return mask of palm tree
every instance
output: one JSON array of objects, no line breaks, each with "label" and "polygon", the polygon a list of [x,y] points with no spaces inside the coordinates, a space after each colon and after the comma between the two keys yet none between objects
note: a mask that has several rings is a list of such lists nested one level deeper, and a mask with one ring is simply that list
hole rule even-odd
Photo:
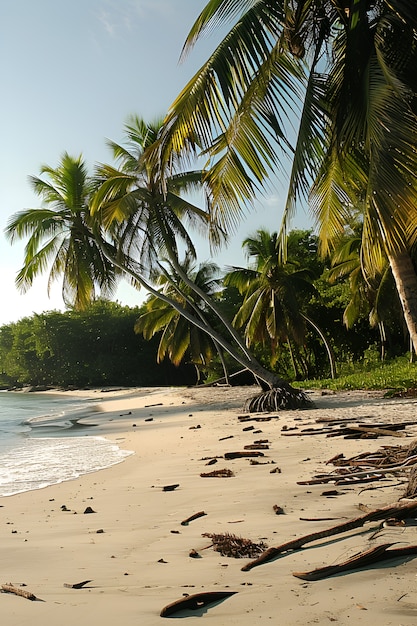
[{"label": "palm tree", "polygon": [[[417,279],[409,253],[410,247],[417,237],[416,203],[417,199],[417,14],[413,2],[399,0],[210,0],[190,31],[182,53],[187,53],[203,33],[220,24],[232,22],[231,29],[208,60],[185,87],[170,108],[158,145],[157,157],[166,164],[172,151],[188,154],[191,147],[207,157],[206,183],[210,185],[211,199],[225,226],[234,223],[244,202],[251,202],[271,171],[277,172],[282,165],[281,155],[290,155],[292,160],[288,195],[281,228],[282,250],[290,219],[300,198],[308,197],[318,224],[322,254],[331,252],[352,212],[360,210],[363,218],[362,250],[364,263],[370,275],[384,253],[392,270],[413,345],[417,351]],[[298,130],[292,142],[294,115],[298,115]]]},{"label": "palm tree", "polygon": [[[189,322],[210,335],[213,340],[269,388],[278,384],[282,392],[282,407],[287,401],[293,406],[303,406],[309,403],[304,394],[261,366],[247,348],[244,341],[216,304],[184,271],[178,258],[181,244],[193,259],[195,250],[185,224],[203,228],[213,244],[217,244],[224,235],[217,222],[209,204],[207,210],[202,210],[185,198],[182,194],[201,188],[203,181],[203,171],[184,172],[174,150],[164,169],[153,158],[161,126],[160,120],[151,125],[134,116],[127,126],[127,147],[108,142],[115,158],[120,164],[119,168],[107,165],[99,165],[95,179],[98,188],[91,202],[91,211],[108,230],[108,236],[112,237],[113,245],[103,241],[103,248],[111,261],[136,284],[145,287],[153,296],[158,297],[171,306]],[[160,258],[167,258],[172,268],[181,280],[219,319],[229,335],[229,341],[201,318],[200,314],[186,308],[181,301],[157,289],[152,283],[153,276],[152,269],[161,267]]]},{"label": "palm tree", "polygon": [[[201,376],[199,366],[206,366],[217,352],[223,365],[225,378],[228,382],[228,375],[221,348],[209,335],[190,323],[174,309],[159,297],[151,296],[146,303],[146,309],[137,320],[135,326],[135,331],[142,334],[147,339],[151,339],[156,333],[161,332],[157,358],[158,362],[162,362],[166,355],[175,365],[179,365],[185,357],[196,366],[199,381]],[[171,271],[162,271],[158,278],[157,283],[162,291],[171,298],[180,302],[183,307],[199,317],[203,323],[207,323],[204,310],[206,305],[195,298],[195,293],[186,285],[171,267]],[[188,254],[182,265],[184,270],[193,282],[212,297],[218,289],[218,279],[219,269],[214,263],[202,263],[197,270]]]},{"label": "palm tree", "polygon": [[24,265],[17,275],[16,284],[23,292],[30,288],[35,278],[49,269],[48,291],[54,281],[62,278],[62,293],[65,304],[78,310],[85,309],[98,295],[110,296],[115,288],[117,275],[114,266],[106,257],[97,241],[99,229],[98,222],[90,215],[88,203],[93,189],[82,156],[73,157],[64,152],[57,168],[43,165],[40,173],[47,178],[30,177],[30,183],[36,194],[42,198],[44,207],[24,210],[15,214],[10,218],[5,232],[13,244],[16,239],[28,238],[25,250]]},{"label": "palm tree", "polygon": [[[371,327],[378,327],[381,345],[381,360],[385,360],[385,353],[387,342],[386,322],[391,318],[403,320],[402,309],[396,291],[390,266],[386,257],[382,255],[378,269],[374,266],[372,276],[367,272],[362,260],[362,224],[356,223],[352,228],[347,230],[333,250],[328,278],[331,283],[348,278],[351,296],[343,314],[343,322],[348,329],[352,327],[363,314],[368,316]],[[412,343],[410,352],[413,353]]]},{"label": "palm tree", "polygon": [[292,244],[297,244],[298,239],[290,237],[289,259],[284,265],[280,258],[277,233],[271,233],[260,228],[255,235],[246,239],[242,244],[246,249],[248,258],[252,260],[252,268],[235,268],[225,276],[225,283],[238,288],[244,296],[243,304],[233,320],[236,326],[245,328],[245,337],[248,345],[258,342],[264,345],[269,343],[271,352],[271,366],[276,364],[280,343],[286,343],[290,352],[295,374],[298,377],[298,371],[292,345],[301,346],[304,342],[306,334],[306,323],[313,327],[323,341],[329,356],[332,378],[336,375],[333,355],[327,340],[317,324],[301,310],[315,292],[312,273],[291,260]]}]

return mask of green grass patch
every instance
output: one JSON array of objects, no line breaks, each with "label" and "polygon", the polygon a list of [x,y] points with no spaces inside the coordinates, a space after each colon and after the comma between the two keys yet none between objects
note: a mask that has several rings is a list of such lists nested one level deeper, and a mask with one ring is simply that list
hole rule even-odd
[{"label": "green grass patch", "polygon": [[372,359],[357,363],[345,364],[340,367],[340,373],[336,379],[324,379],[297,381],[296,386],[305,389],[359,390],[381,390],[404,391],[417,388],[417,363],[410,363],[408,357],[400,357],[396,359],[384,362],[376,362]]}]

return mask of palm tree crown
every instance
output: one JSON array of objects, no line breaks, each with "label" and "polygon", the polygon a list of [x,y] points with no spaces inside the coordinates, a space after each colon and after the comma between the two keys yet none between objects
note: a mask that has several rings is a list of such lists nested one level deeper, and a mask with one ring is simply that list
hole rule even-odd
[{"label": "palm tree crown", "polygon": [[408,252],[417,235],[417,73],[417,15],[413,1],[399,0],[210,0],[190,31],[184,47],[186,53],[206,30],[226,22],[232,23],[229,33],[172,104],[159,143],[159,156],[166,163],[171,149],[188,151],[190,143],[200,148],[208,157],[207,176],[213,204],[223,210],[226,224],[240,209],[241,203],[251,201],[271,171],[278,172],[282,155],[290,155],[292,163],[280,237],[283,253],[289,221],[300,198],[308,198],[318,224],[322,254],[332,251],[352,213],[360,210],[363,223],[362,254],[368,273],[379,267],[383,254],[388,258],[402,302],[409,330],[417,350],[417,300],[412,296],[417,287],[407,278],[413,274]]},{"label": "palm tree crown", "polygon": [[116,272],[114,267],[105,257],[97,241],[100,230],[96,221],[91,217],[88,204],[93,188],[82,156],[73,157],[64,152],[57,169],[46,165],[41,168],[41,174],[47,178],[31,177],[30,182],[35,193],[43,199],[44,208],[28,209],[17,213],[10,218],[5,234],[12,240],[28,238],[25,250],[24,264],[16,279],[17,286],[24,292],[32,285],[34,278],[49,269],[48,290],[54,281],[62,277],[62,291],[64,302],[69,306],[79,309],[83,309],[100,294],[104,296],[111,295],[116,285]]}]

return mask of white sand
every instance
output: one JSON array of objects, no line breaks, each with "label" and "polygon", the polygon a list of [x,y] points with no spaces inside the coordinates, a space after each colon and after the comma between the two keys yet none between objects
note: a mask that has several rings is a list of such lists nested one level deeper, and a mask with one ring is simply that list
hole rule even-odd
[{"label": "white sand", "polygon": [[[217,387],[204,389],[142,389],[80,395],[96,396],[100,411],[85,420],[97,425],[88,432],[105,436],[135,453],[117,466],[38,491],[0,498],[0,584],[22,584],[44,602],[32,602],[12,594],[0,593],[0,622],[6,626],[77,625],[127,626],[164,624],[160,609],[188,593],[229,590],[239,593],[188,618],[193,624],[200,616],[205,624],[251,626],[270,623],[284,625],[328,624],[407,625],[417,623],[416,560],[410,557],[310,583],[291,576],[295,572],[337,563],[378,543],[399,542],[399,546],[417,543],[416,526],[384,529],[372,542],[370,538],[378,523],[316,543],[244,573],[240,569],[249,560],[224,557],[209,547],[211,541],[202,533],[231,533],[272,546],[360,515],[357,505],[361,502],[374,509],[398,501],[404,489],[406,476],[391,475],[384,482],[337,488],[343,495],[328,497],[320,495],[333,485],[298,485],[297,481],[310,479],[314,474],[334,469],[325,462],[340,451],[348,457],[386,445],[408,445],[416,435],[416,427],[407,427],[405,439],[390,436],[372,440],[346,440],[341,437],[309,436],[286,436],[283,427],[318,428],[317,419],[324,416],[358,418],[371,415],[386,422],[416,419],[416,399],[383,400],[382,393],[353,392],[333,395],[312,394],[316,406],[315,410],[283,413],[267,422],[240,423],[243,401],[254,389]],[[269,447],[261,461],[269,464],[251,465],[249,459],[223,460],[209,467],[204,459],[239,450],[259,439],[268,439]],[[232,478],[201,478],[200,473],[225,468],[233,470]],[[207,514],[183,526],[180,522],[201,510]],[[84,589],[69,589],[63,585],[92,580]],[[335,521],[308,522],[299,518],[327,518]],[[283,507],[285,515],[275,515],[274,504]],[[163,491],[164,485],[180,484],[174,491]],[[83,514],[87,506],[93,507],[95,514]],[[202,558],[188,556],[194,548]],[[278,466],[282,472],[270,473]]]}]

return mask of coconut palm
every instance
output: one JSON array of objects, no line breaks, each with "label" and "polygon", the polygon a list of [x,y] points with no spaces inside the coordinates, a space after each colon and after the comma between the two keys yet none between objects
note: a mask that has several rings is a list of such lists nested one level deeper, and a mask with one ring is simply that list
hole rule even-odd
[{"label": "coconut palm", "polygon": [[[218,353],[224,368],[225,378],[228,382],[228,376],[221,348],[209,335],[190,323],[174,309],[159,297],[152,296],[146,301],[145,310],[138,319],[135,325],[135,331],[142,334],[147,339],[151,339],[156,333],[161,332],[157,357],[159,363],[167,356],[177,366],[186,358],[196,366],[199,381],[201,376],[199,366],[205,366],[210,363],[215,353]],[[172,269],[161,272],[156,283],[163,292],[173,299],[178,300],[183,307],[199,317],[203,323],[207,323],[205,313],[206,306]],[[209,295],[214,296],[219,287],[219,269],[214,263],[201,263],[197,269],[188,254],[182,264],[183,268],[193,283],[197,285]]]},{"label": "coconut palm", "polygon": [[225,277],[225,284],[237,287],[244,296],[244,302],[233,320],[237,327],[244,327],[246,340],[249,345],[258,342],[264,345],[269,344],[271,352],[271,366],[277,362],[280,343],[286,343],[289,349],[293,364],[295,375],[298,373],[292,345],[301,346],[304,342],[306,334],[306,323],[313,327],[323,340],[330,359],[332,378],[335,374],[334,359],[328,343],[318,325],[303,312],[303,308],[315,291],[312,272],[291,261],[292,245],[297,244],[299,239],[290,237],[289,260],[284,265],[280,258],[277,233],[272,233],[260,228],[255,235],[246,239],[243,244],[248,257],[252,262],[250,268],[234,268]]},{"label": "coconut palm", "polygon": [[93,187],[82,156],[73,157],[64,152],[57,167],[53,168],[47,165],[42,166],[40,175],[45,177],[30,177],[30,183],[34,191],[43,201],[44,207],[24,210],[13,215],[7,225],[6,234],[12,242],[28,238],[25,249],[24,265],[17,275],[16,284],[23,292],[30,288],[35,278],[49,270],[48,291],[54,281],[62,279],[62,293],[65,304],[78,310],[86,308],[98,295],[110,296],[115,288],[117,275],[114,266],[106,257],[97,241],[97,237],[100,229],[96,220],[90,215],[88,203]]},{"label": "coconut palm", "polygon": [[[114,157],[119,163],[119,168],[103,164],[98,167],[95,179],[98,189],[91,202],[91,210],[108,229],[109,236],[113,238],[114,246],[103,245],[111,261],[136,283],[142,285],[152,294],[169,304],[189,322],[210,335],[213,340],[269,387],[279,384],[283,394],[282,407],[288,401],[293,406],[302,406],[308,403],[306,396],[300,390],[295,390],[284,381],[261,366],[247,348],[243,340],[216,304],[198,285],[191,280],[179,262],[179,251],[182,245],[191,257],[195,257],[195,250],[187,228],[189,224],[202,227],[213,244],[218,244],[223,234],[209,206],[207,210],[202,210],[185,198],[183,194],[201,188],[203,181],[203,171],[184,172],[174,150],[164,170],[153,158],[162,123],[146,124],[141,118],[133,117],[127,127],[127,147],[109,141]],[[199,314],[186,308],[179,300],[168,295],[153,285],[153,268],[160,268],[160,258],[167,258],[172,268],[184,284],[204,302],[221,322],[229,335],[227,339],[201,319]]]},{"label": "coconut palm", "polygon": [[[231,22],[230,31],[208,60],[185,87],[171,107],[159,142],[157,156],[166,163],[172,150],[188,153],[191,146],[205,154],[208,161],[207,182],[210,186],[212,202],[226,225],[233,224],[244,202],[250,202],[271,171],[278,172],[283,156],[290,155],[292,160],[288,198],[284,212],[281,234],[284,241],[290,219],[300,198],[308,197],[318,225],[323,255],[332,250],[352,212],[359,209],[363,217],[362,252],[367,271],[371,274],[383,254],[388,259],[402,304],[408,329],[417,350],[417,279],[409,254],[410,247],[417,235],[417,118],[417,13],[413,2],[405,0],[210,0],[191,29],[184,47],[184,54],[189,51],[201,35],[213,27]],[[298,129],[292,142],[294,122]]]}]

